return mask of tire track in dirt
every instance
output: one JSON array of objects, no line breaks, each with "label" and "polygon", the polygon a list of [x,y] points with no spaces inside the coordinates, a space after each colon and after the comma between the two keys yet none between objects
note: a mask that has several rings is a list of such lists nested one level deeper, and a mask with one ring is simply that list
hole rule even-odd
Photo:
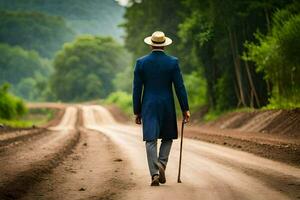
[{"label": "tire track in dirt", "polygon": [[126,198],[131,199],[212,199],[244,199],[248,200],[257,199],[281,199],[299,199],[298,193],[300,172],[298,168],[274,161],[263,158],[247,153],[216,145],[189,139],[185,139],[183,170],[186,172],[182,174],[183,184],[179,185],[175,183],[175,178],[177,173],[178,147],[178,141],[174,141],[174,146],[172,150],[175,154],[171,152],[170,159],[168,166],[167,175],[171,177],[167,184],[155,189],[147,188],[148,181],[147,176],[146,162],[143,143],[141,139],[140,127],[120,124],[114,122],[109,114],[103,107],[97,106],[85,106],[85,112],[87,116],[92,116],[86,122],[86,127],[95,130],[99,130],[103,132],[121,147],[128,157],[137,172],[134,177],[137,185],[134,189],[128,192]]},{"label": "tire track in dirt", "polygon": [[127,191],[134,187],[131,177],[134,173],[128,170],[128,162],[122,155],[120,151],[110,140],[107,136],[97,131],[93,131],[80,127],[80,141],[69,156],[57,167],[53,170],[51,174],[46,174],[42,177],[42,181],[29,190],[22,200],[41,199],[55,200],[58,199],[70,200],[79,199],[86,199],[105,200],[122,199],[123,191]]},{"label": "tire track in dirt", "polygon": [[56,112],[56,117],[49,122],[45,125],[41,127],[33,128],[19,129],[18,127],[17,129],[3,130],[0,134],[0,152],[2,152],[9,148],[15,147],[19,145],[23,144],[27,142],[32,142],[44,136],[50,132],[45,128],[48,128],[52,126],[57,126],[62,119],[64,115],[65,111],[65,108],[61,108]]},{"label": "tire track in dirt", "polygon": [[[50,173],[52,169],[59,165],[59,164],[67,155],[71,153],[72,149],[77,143],[79,139],[80,133],[75,129],[75,125],[78,113],[76,107],[68,107],[61,123],[56,127],[60,127],[61,129],[56,128],[55,131],[45,131],[46,133],[43,137],[20,146],[8,149],[0,154],[0,160],[3,165],[1,165],[0,184],[0,199],[18,199],[26,193],[28,189],[41,180],[40,175]],[[66,122],[73,123],[74,119],[69,121],[67,118],[75,118],[75,122],[74,124],[62,124]],[[63,125],[67,127],[65,130]]]}]

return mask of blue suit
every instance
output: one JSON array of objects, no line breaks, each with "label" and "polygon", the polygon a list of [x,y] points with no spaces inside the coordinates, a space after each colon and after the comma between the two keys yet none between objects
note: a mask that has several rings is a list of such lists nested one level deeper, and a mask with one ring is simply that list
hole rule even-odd
[{"label": "blue suit", "polygon": [[178,138],[177,122],[172,86],[173,84],[179,101],[182,112],[189,110],[189,108],[186,90],[184,85],[177,58],[167,55],[162,51],[153,51],[148,55],[138,59],[134,71],[133,94],[133,102],[134,114],[140,114],[142,118],[143,130],[143,141],[151,141],[157,139],[162,139],[166,140]]}]

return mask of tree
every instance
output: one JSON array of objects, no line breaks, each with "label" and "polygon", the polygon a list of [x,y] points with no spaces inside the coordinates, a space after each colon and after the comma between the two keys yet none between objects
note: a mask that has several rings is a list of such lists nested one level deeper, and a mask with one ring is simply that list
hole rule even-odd
[{"label": "tree", "polygon": [[59,50],[64,43],[73,39],[74,35],[73,31],[67,26],[63,18],[54,16],[49,16],[41,13],[35,12],[24,12],[0,11],[0,42],[9,44],[14,46],[17,45],[23,47],[24,49],[37,51],[42,57],[52,58],[57,50]]},{"label": "tree", "polygon": [[143,43],[143,39],[147,36],[151,35],[155,31],[162,31],[171,38],[172,38],[174,45],[169,46],[167,50],[172,54],[177,54],[177,44],[179,40],[177,33],[179,24],[182,18],[178,14],[181,7],[181,1],[172,1],[172,3],[168,0],[145,0],[143,1],[133,1],[131,6],[127,8],[124,17],[126,22],[121,26],[126,30],[125,40],[125,44],[126,48],[132,52],[135,58],[145,55],[149,52],[149,48]]},{"label": "tree", "polygon": [[55,71],[51,79],[51,87],[58,99],[64,101],[75,101],[88,100],[96,98],[105,97],[114,90],[113,80],[116,73],[123,70],[127,66],[129,66],[129,56],[123,47],[111,38],[86,35],[79,37],[74,41],[66,44],[62,50],[57,55],[54,60],[54,65]]},{"label": "tree", "polygon": [[36,85],[40,77],[48,77],[51,72],[50,60],[45,59],[40,57],[38,53],[34,51],[28,51],[20,47],[13,47],[6,44],[0,44],[0,72],[0,84],[7,82],[12,85],[12,91],[16,94],[26,99],[31,100],[38,100],[41,96],[41,94],[44,88],[30,87]]},{"label": "tree", "polygon": [[259,43],[247,43],[246,46],[248,50],[244,57],[245,60],[252,61],[256,64],[257,70],[265,74],[264,78],[272,83],[273,86],[271,102],[274,106],[287,107],[299,105],[300,99],[300,61],[299,57],[300,53],[300,11],[299,13],[300,3],[294,3],[286,8],[276,12],[273,18],[273,25],[268,35],[265,36],[257,33],[256,37]]},{"label": "tree", "polygon": [[[270,19],[276,10],[293,1],[274,0],[261,2],[257,0],[253,1],[239,1],[227,0],[223,1],[217,0],[183,0],[183,4],[185,8],[182,13],[184,20],[181,24],[179,33],[183,49],[186,53],[186,59],[192,61],[190,64],[194,68],[202,68],[207,81],[207,92],[209,103],[211,109],[220,109],[224,110],[235,107],[244,106],[259,107],[265,105],[268,101],[267,83],[263,78],[263,73],[256,71],[253,63],[241,59],[242,55],[245,50],[244,43],[247,41],[255,41],[254,33],[258,30],[263,34],[267,33],[271,24]],[[235,98],[225,98],[226,95],[232,97],[234,94]],[[219,106],[220,102],[223,106]]]}]

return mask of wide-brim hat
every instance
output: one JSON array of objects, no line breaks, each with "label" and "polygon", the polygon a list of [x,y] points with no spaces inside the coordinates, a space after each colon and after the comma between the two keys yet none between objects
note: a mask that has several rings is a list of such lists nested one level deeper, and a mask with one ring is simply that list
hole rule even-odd
[{"label": "wide-brim hat", "polygon": [[155,46],[159,47],[166,46],[170,45],[172,42],[172,40],[168,37],[166,37],[164,33],[160,31],[157,31],[153,33],[152,36],[146,37],[144,40],[145,43],[151,46]]}]

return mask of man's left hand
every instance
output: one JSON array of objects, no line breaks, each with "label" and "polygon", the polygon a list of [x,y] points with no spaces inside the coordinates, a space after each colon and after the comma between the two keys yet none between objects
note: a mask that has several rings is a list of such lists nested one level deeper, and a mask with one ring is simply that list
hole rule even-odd
[{"label": "man's left hand", "polygon": [[140,125],[141,123],[141,115],[135,115],[135,123]]},{"label": "man's left hand", "polygon": [[188,123],[190,119],[190,111],[186,111],[183,113],[184,123]]}]

